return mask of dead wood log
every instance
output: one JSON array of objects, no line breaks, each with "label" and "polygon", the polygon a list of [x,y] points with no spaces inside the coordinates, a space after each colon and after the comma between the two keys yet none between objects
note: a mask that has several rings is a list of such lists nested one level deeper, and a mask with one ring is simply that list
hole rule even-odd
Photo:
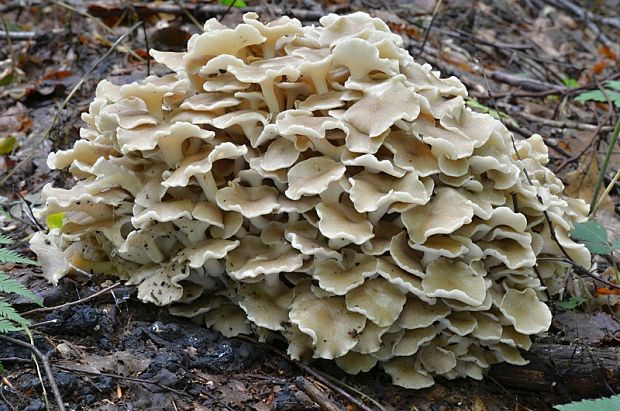
[{"label": "dead wood log", "polygon": [[543,392],[549,393],[565,399],[575,399],[605,395],[620,392],[620,347],[608,347],[600,348],[578,343],[573,345],[547,344],[535,344],[529,352],[523,354],[531,362],[526,366],[516,366],[504,363],[491,367],[488,375],[506,388]]}]

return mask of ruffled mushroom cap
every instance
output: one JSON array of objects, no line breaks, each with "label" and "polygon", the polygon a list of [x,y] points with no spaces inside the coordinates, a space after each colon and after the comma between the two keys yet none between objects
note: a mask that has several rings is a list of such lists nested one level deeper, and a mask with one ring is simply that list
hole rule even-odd
[{"label": "ruffled mushroom cap", "polygon": [[548,329],[551,323],[552,316],[548,306],[539,300],[536,293],[533,289],[529,288],[521,291],[510,289],[505,293],[500,306],[500,310],[511,323],[518,332],[528,335],[539,333]]},{"label": "ruffled mushroom cap", "polygon": [[441,302],[438,302],[432,305],[425,302],[414,297],[410,297],[405,304],[399,317],[397,324],[404,329],[409,329],[426,328],[449,315],[451,311],[446,305]]},{"label": "ruffled mushroom cap", "polygon": [[346,170],[345,166],[328,157],[312,157],[308,159],[300,162],[289,169],[287,177],[288,179],[288,188],[285,193],[287,197],[293,200],[298,200],[304,195],[314,195],[322,193],[326,190],[331,182],[340,180]]},{"label": "ruffled mushroom cap", "polygon": [[365,279],[376,274],[377,270],[377,259],[371,256],[366,255],[345,250],[344,255],[341,261],[334,259],[329,259],[317,264],[314,272],[313,277],[319,281],[320,287],[324,290],[337,295],[345,295],[347,292],[364,283]]},{"label": "ruffled mushroom cap", "polygon": [[318,225],[319,229],[324,236],[331,239],[341,239],[349,241],[359,245],[374,237],[373,227],[363,214],[358,213],[352,206],[349,206],[345,203],[338,204],[332,203],[327,204],[322,202],[316,205],[316,211],[319,218]]},{"label": "ruffled mushroom cap", "polygon": [[348,179],[351,184],[350,197],[357,211],[361,213],[374,211],[384,207],[387,209],[392,203],[397,202],[420,205],[426,204],[430,198],[430,194],[425,186],[414,172],[407,173],[404,177],[399,179],[389,176],[364,171]]},{"label": "ruffled mushroom cap", "polygon": [[[392,126],[396,121],[401,120],[413,121],[419,115],[419,103],[416,94],[404,85],[405,77],[401,75],[397,75],[384,82],[378,84],[364,89],[365,94],[363,98],[353,104],[344,114],[344,119],[349,122],[358,130],[365,133],[370,137],[374,137],[379,135]],[[368,115],[375,112],[376,116]]]},{"label": "ruffled mushroom cap", "polygon": [[362,314],[371,321],[381,327],[388,326],[394,323],[399,316],[407,299],[401,289],[393,285],[381,277],[376,279],[367,280],[357,287],[347,292],[345,298],[346,304],[348,309],[353,312],[358,312]]},{"label": "ruffled mushroom cap", "polygon": [[223,304],[209,311],[204,315],[205,325],[218,331],[227,337],[235,337],[241,334],[251,334],[252,331],[247,321],[245,312],[239,307],[233,304]]},{"label": "ruffled mushroom cap", "polygon": [[288,308],[292,301],[293,296],[293,292],[281,283],[274,286],[265,282],[252,284],[245,284],[240,287],[239,292],[241,299],[238,304],[246,313],[250,321],[259,326],[275,331],[282,331],[286,322],[288,322]]},{"label": "ruffled mushroom cap", "polygon": [[258,237],[254,236],[246,236],[241,239],[238,247],[228,253],[226,268],[228,275],[239,281],[256,278],[263,274],[279,273],[284,272],[293,272],[303,265],[302,255],[298,253],[289,246],[267,245]]},{"label": "ruffled mushroom cap", "polygon": [[246,187],[234,182],[230,186],[218,190],[215,197],[218,205],[222,210],[232,211],[236,211],[245,217],[251,218],[271,213],[278,205],[277,202],[278,191],[272,187],[265,186],[251,187]]},{"label": "ruffled mushroom cap", "polygon": [[486,295],[486,291],[491,285],[491,281],[486,279],[478,274],[472,267],[462,262],[453,262],[445,258],[435,260],[427,266],[426,273],[422,281],[422,285],[426,294],[431,297],[439,297],[457,300],[469,305],[476,306],[484,302]]},{"label": "ruffled mushroom cap", "polygon": [[289,315],[291,322],[299,327],[301,331],[312,338],[316,358],[332,359],[343,356],[357,344],[357,340],[354,336],[363,331],[367,318],[360,314],[351,312],[347,309],[344,300],[340,297],[316,298],[313,293],[308,290],[298,293],[293,301]]},{"label": "ruffled mushroom cap", "polygon": [[369,355],[351,351],[343,356],[335,359],[336,364],[342,369],[349,374],[355,375],[361,372],[366,372],[372,369],[377,363],[377,359]]},{"label": "ruffled mushroom cap", "polygon": [[427,372],[419,370],[414,367],[414,360],[409,357],[398,357],[383,363],[383,368],[386,373],[390,375],[394,383],[400,386],[411,389],[422,389],[434,385],[434,379]]},{"label": "ruffled mushroom cap", "polygon": [[474,212],[470,202],[465,199],[458,191],[450,188],[443,188],[435,190],[436,194],[426,205],[415,207],[403,213],[401,217],[404,224],[411,239],[418,244],[424,243],[429,236],[437,234],[448,234],[452,233],[464,225],[471,222]]},{"label": "ruffled mushroom cap", "polygon": [[394,346],[392,352],[396,356],[410,356],[418,352],[419,348],[423,346],[426,343],[434,339],[437,334],[437,329],[433,326],[429,326],[429,327],[406,330],[400,339]]}]

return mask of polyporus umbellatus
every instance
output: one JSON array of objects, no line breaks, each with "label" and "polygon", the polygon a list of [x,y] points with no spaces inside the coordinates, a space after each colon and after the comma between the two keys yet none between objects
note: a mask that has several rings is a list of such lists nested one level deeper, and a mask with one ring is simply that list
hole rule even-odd
[{"label": "polyporus umbellatus", "polygon": [[[416,389],[433,385],[433,376],[482,378],[483,369],[496,362],[525,363],[518,350],[531,347],[530,335],[546,331],[552,318],[543,291],[558,292],[568,266],[550,257],[563,257],[562,247],[578,264],[589,266],[589,252],[567,236],[574,222],[585,221],[586,203],[563,196],[563,183],[547,168],[547,149],[539,135],[512,143],[508,130],[490,115],[475,113],[465,106],[466,89],[456,77],[442,79],[430,66],[417,64],[382,20],[361,13],[323,16],[320,26],[302,27],[299,21],[285,17],[265,25],[251,12],[232,30],[212,19],[205,24],[205,32],[189,39],[187,53],[151,51],[156,61],[171,69],[171,74],[120,86],[101,81],[74,148],[49,155],[49,168],[68,168],[78,181],[68,190],[45,186],[43,215],[64,212],[64,227],[36,235],[31,242],[52,282],[74,268],[115,274],[137,286],[140,299],[169,307],[177,315],[198,318],[227,335],[279,332],[288,340],[291,357],[332,359],[347,372],[358,373],[380,364],[398,385]],[[554,224],[555,242],[544,212]]]}]

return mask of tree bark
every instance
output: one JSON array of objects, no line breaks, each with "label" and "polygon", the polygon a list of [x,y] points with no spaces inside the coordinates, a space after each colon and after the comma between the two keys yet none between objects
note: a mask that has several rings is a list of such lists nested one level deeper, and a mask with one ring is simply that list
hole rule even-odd
[{"label": "tree bark", "polygon": [[489,370],[489,376],[506,388],[512,388],[549,393],[567,399],[574,399],[614,394],[620,391],[620,347],[590,347],[584,344],[565,345],[555,344],[535,344],[529,352],[523,354],[531,362],[526,366],[516,366],[504,363],[495,365]]}]

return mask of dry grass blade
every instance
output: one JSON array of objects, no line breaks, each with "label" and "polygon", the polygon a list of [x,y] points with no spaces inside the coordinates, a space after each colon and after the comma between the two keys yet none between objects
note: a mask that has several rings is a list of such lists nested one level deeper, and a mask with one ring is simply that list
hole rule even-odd
[{"label": "dry grass blade", "polygon": [[603,184],[606,172],[620,133],[620,118],[616,123],[611,139],[609,143],[607,152],[604,158],[596,184],[591,202],[589,216],[593,215],[596,211],[605,197],[611,190],[618,178],[618,174],[605,191],[599,201],[599,192]]}]

